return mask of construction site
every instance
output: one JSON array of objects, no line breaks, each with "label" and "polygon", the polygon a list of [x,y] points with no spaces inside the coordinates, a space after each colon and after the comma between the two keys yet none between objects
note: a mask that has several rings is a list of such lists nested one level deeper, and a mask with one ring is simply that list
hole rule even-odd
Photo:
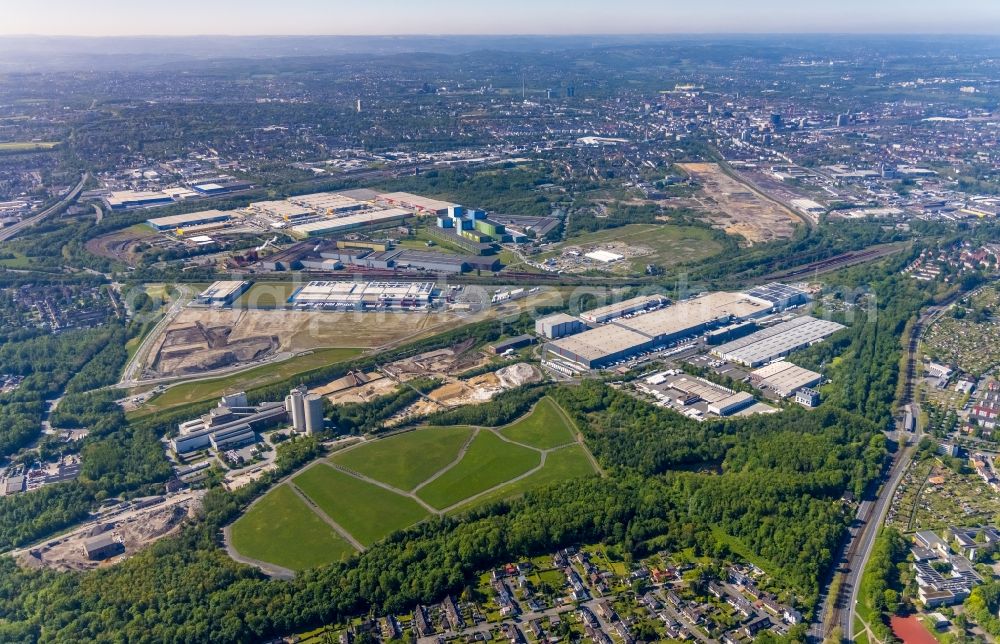
[{"label": "construction site", "polygon": [[153,376],[196,374],[226,367],[260,360],[274,354],[280,345],[277,335],[266,335],[234,336],[234,327],[226,325],[207,326],[198,320],[192,324],[168,329],[155,353],[155,357],[150,367]]},{"label": "construction site", "polygon": [[[150,505],[142,507],[142,501],[125,502],[102,513],[98,520],[40,545],[12,553],[19,564],[27,568],[44,568],[61,571],[83,571],[109,566],[134,554],[160,539],[177,531],[186,519],[193,516],[200,506],[201,492],[189,492],[163,500],[160,496],[150,500]],[[88,545],[97,539],[102,539],[116,544],[117,555],[105,558],[95,558],[88,554]]]},{"label": "construction site", "polygon": [[384,368],[385,373],[394,379],[403,382],[422,376],[435,376],[460,373],[484,364],[490,359],[480,353],[471,351],[475,343],[474,339],[469,339],[451,347],[424,353],[388,364]]},{"label": "construction site", "polygon": [[348,374],[328,384],[311,390],[312,393],[324,396],[333,404],[363,403],[368,402],[379,396],[389,394],[396,388],[397,383],[378,372],[363,373],[359,371],[350,371]]},{"label": "construction site", "polygon": [[749,245],[790,238],[801,219],[793,211],[770,199],[729,175],[716,163],[685,163],[677,165],[701,186],[695,200],[715,227],[723,229],[727,234],[742,236]]},{"label": "construction site", "polygon": [[537,368],[527,363],[519,363],[465,380],[454,378],[448,378],[446,383],[431,392],[401,413],[400,417],[422,416],[446,409],[487,402],[500,393],[527,384],[538,382],[542,379],[542,374]]},{"label": "construction site", "polygon": [[191,307],[181,310],[151,346],[149,365],[144,372],[144,379],[184,375],[195,375],[267,361],[285,355],[324,348],[369,348],[383,346],[445,330],[461,322],[458,314],[419,312],[391,312],[379,313],[245,309],[227,309]]}]

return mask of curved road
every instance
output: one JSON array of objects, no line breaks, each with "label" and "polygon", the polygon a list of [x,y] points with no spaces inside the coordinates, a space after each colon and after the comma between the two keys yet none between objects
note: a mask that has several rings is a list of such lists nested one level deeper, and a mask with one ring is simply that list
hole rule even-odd
[{"label": "curved road", "polygon": [[179,294],[164,316],[146,335],[124,369],[120,381],[116,386],[120,388],[128,388],[145,383],[140,382],[150,351],[160,336],[183,309],[192,295],[191,289],[185,285],[178,285]]},{"label": "curved road", "polygon": [[0,241],[7,241],[13,238],[28,228],[37,224],[55,213],[60,211],[69,205],[78,198],[81,193],[86,182],[89,178],[89,173],[85,173],[81,177],[80,181],[64,195],[60,201],[44,210],[38,214],[23,220],[4,229],[0,230]]}]

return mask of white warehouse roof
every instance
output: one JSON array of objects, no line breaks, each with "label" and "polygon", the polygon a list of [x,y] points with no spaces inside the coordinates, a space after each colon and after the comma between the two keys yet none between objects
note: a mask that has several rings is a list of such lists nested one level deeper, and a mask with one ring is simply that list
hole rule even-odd
[{"label": "white warehouse roof", "polygon": [[746,337],[717,347],[712,353],[725,359],[752,367],[766,363],[825,338],[844,328],[841,324],[808,316],[803,316],[758,332]]}]

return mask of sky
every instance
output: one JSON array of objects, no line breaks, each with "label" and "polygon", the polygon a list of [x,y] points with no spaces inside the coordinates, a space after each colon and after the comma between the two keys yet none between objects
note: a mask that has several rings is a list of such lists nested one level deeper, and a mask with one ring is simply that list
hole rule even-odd
[{"label": "sky", "polygon": [[936,33],[1000,34],[1000,0],[98,0],[1,0],[0,5],[0,35],[134,36],[139,35],[260,35],[539,34],[800,33]]}]

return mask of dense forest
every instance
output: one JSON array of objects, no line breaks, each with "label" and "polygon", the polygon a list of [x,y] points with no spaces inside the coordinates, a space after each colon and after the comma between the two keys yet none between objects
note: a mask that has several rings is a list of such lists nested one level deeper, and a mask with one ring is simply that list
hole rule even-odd
[{"label": "dense forest", "polygon": [[127,424],[122,408],[114,402],[117,397],[111,389],[89,393],[66,395],[52,419],[54,424],[65,427],[87,427],[90,432],[80,448],[81,458],[81,475],[77,480],[46,486],[29,494],[0,497],[0,548],[23,545],[84,519],[96,503],[106,498],[119,495],[140,496],[160,491],[163,483],[172,475],[172,469],[166,459],[158,436],[147,428]]},{"label": "dense forest", "polygon": [[800,266],[832,257],[850,251],[857,250],[879,244],[905,240],[909,236],[899,231],[885,229],[879,222],[872,220],[839,220],[834,223],[823,221],[814,229],[798,228],[792,239],[744,249],[738,252],[730,252],[724,257],[691,269],[689,278],[725,284]]},{"label": "dense forest", "polygon": [[472,169],[451,169],[445,170],[433,169],[413,177],[401,177],[381,184],[378,188],[388,191],[409,191],[450,200],[475,208],[506,214],[550,216],[553,207],[548,198],[537,190],[538,186],[551,183],[557,178],[547,163],[537,163],[529,166],[512,167],[503,172],[483,172]]},{"label": "dense forest", "polygon": [[[629,457],[604,462],[615,467],[614,476],[573,481],[527,495],[523,500],[494,504],[463,518],[437,519],[393,536],[350,561],[309,572],[290,582],[270,581],[228,559],[217,546],[218,529],[234,517],[253,494],[241,491],[239,497],[217,490],[209,494],[201,521],[117,567],[86,575],[24,574],[7,563],[0,598],[8,636],[35,636],[42,624],[53,639],[130,639],[240,641],[341,619],[371,607],[394,611],[463,588],[480,570],[510,558],[546,552],[561,544],[608,540],[640,555],[661,548],[693,548],[698,552],[725,557],[732,546],[714,530],[735,536],[751,551],[774,563],[774,574],[807,601],[816,594],[818,562],[828,561],[846,520],[837,499],[856,473],[852,465],[833,459],[818,465],[812,449],[787,451],[785,438],[777,429],[742,427],[745,448],[729,447],[722,476],[678,471],[650,477],[641,460]],[[854,424],[833,413],[802,429],[815,447],[877,459],[879,450],[865,450],[872,440],[867,423]],[[587,417],[587,438],[599,435],[600,412],[586,412],[591,397],[609,397],[616,414],[627,397],[596,383],[578,389],[557,389],[552,392],[578,418]],[[659,422],[641,442],[655,442],[652,432],[685,434],[686,422],[671,426],[674,414],[637,402],[643,418]],[[50,601],[29,600],[45,591]]]},{"label": "dense forest", "polygon": [[[892,406],[898,392],[899,376],[900,343],[908,323],[915,319],[920,308],[930,302],[933,295],[929,288],[892,270],[887,274],[872,267],[860,267],[843,272],[831,288],[857,295],[856,301],[845,304],[854,315],[850,328],[837,334],[827,343],[821,343],[795,355],[797,362],[808,368],[829,365],[826,371],[836,385],[823,390],[830,404],[859,414],[885,427],[893,418]],[[905,258],[889,263],[892,268],[900,267]]]},{"label": "dense forest", "polygon": [[[0,456],[11,456],[36,439],[41,433],[41,424],[46,406],[45,401],[57,398],[68,384],[95,356],[100,355],[113,343],[122,344],[122,328],[117,324],[96,329],[71,331],[57,335],[49,334],[0,344],[0,373],[23,376],[24,380],[16,390],[0,395]],[[87,370],[85,378],[99,380],[96,368]],[[117,374],[117,367],[104,372],[104,378],[109,372],[114,378]]]},{"label": "dense forest", "polygon": [[[123,494],[136,496],[154,492],[172,473],[157,435],[149,427],[128,424],[121,408],[115,401],[120,395],[114,389],[102,389],[115,381],[127,358],[125,341],[140,330],[137,325],[110,324],[98,329],[39,336],[0,346],[0,372],[26,375],[25,381],[19,389],[0,398],[0,452],[11,455],[38,438],[47,400],[61,396],[58,406],[49,419],[53,427],[63,429],[88,429],[88,434],[81,444],[65,443],[51,436],[42,437],[38,445],[40,458],[52,459],[64,453],[80,451],[81,456],[81,475],[77,480],[48,486],[31,493],[0,498],[0,548],[23,545],[82,520],[97,503],[106,498]],[[34,460],[35,454],[17,455],[17,460]]]},{"label": "dense forest", "polygon": [[902,596],[903,586],[901,570],[909,567],[905,560],[909,554],[909,543],[901,533],[892,528],[885,528],[878,535],[873,545],[870,557],[861,582],[861,600],[871,613],[872,618],[869,625],[875,634],[882,639],[888,639],[893,636],[887,619],[898,609]]}]

